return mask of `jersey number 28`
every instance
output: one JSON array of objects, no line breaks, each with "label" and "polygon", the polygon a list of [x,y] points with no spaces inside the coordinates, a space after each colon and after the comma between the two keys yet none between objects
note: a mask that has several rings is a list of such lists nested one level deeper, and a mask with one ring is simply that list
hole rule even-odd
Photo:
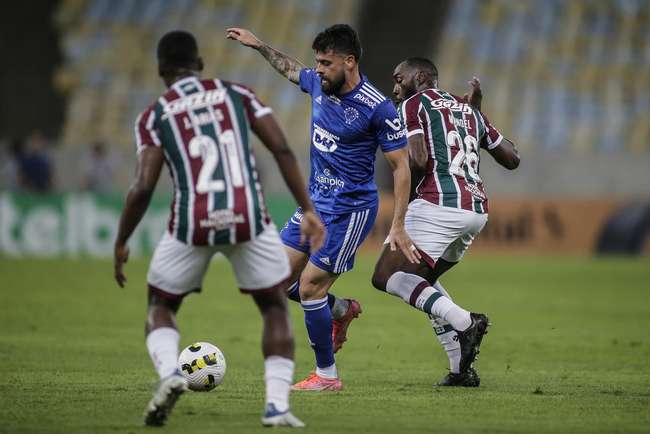
[{"label": "jersey number 28", "polygon": [[479,167],[479,159],[477,141],[473,136],[466,135],[464,141],[464,148],[463,141],[460,135],[457,131],[451,130],[447,135],[447,145],[451,148],[457,148],[458,150],[449,167],[449,172],[453,174],[470,180],[476,182],[482,182],[478,173]]}]

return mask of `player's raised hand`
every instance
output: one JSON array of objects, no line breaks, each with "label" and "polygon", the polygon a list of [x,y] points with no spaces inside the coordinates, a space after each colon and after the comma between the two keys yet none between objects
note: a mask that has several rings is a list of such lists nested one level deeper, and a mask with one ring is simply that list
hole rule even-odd
[{"label": "player's raised hand", "polygon": [[300,243],[303,244],[309,240],[311,252],[315,252],[323,245],[326,235],[326,231],[319,217],[312,211],[306,211],[303,215],[300,228],[301,236]]},{"label": "player's raised hand", "polygon": [[249,47],[254,48],[260,48],[263,44],[253,33],[246,29],[233,27],[226,30],[226,38],[229,39],[238,41],[242,44]]},{"label": "player's raised hand", "polygon": [[123,272],[123,266],[128,260],[129,253],[129,249],[127,245],[121,244],[115,244],[114,251],[114,276],[116,281],[122,289],[127,280]]},{"label": "player's raised hand", "polygon": [[411,263],[418,264],[420,263],[421,256],[415,245],[403,227],[392,227],[388,237],[391,251],[396,251],[398,247]]},{"label": "player's raised hand", "polygon": [[468,83],[470,87],[470,91],[464,95],[464,101],[477,110],[481,110],[482,97],[482,93],[480,81],[478,77],[474,76]]}]

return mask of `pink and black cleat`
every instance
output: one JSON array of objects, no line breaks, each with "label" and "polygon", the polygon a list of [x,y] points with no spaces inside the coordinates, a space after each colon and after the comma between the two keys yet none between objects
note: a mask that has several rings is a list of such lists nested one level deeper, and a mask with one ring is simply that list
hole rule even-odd
[{"label": "pink and black cleat", "polygon": [[348,310],[341,318],[333,320],[332,324],[333,326],[332,333],[333,349],[334,353],[340,350],[347,339],[347,330],[352,320],[358,317],[363,312],[360,305],[356,300],[350,299],[346,299],[349,303]]},{"label": "pink and black cleat", "polygon": [[337,378],[332,379],[324,378],[319,376],[313,371],[307,378],[293,385],[291,389],[294,391],[338,391],[342,389],[342,382]]}]

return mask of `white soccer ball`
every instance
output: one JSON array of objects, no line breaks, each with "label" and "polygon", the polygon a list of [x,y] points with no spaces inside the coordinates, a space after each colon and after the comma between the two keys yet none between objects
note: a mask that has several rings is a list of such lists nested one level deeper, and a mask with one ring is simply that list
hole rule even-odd
[{"label": "white soccer ball", "polygon": [[184,349],[180,354],[178,362],[178,367],[182,374],[188,381],[190,389],[196,391],[210,391],[219,385],[223,380],[226,370],[226,361],[224,356],[218,347],[206,342],[197,342]]}]

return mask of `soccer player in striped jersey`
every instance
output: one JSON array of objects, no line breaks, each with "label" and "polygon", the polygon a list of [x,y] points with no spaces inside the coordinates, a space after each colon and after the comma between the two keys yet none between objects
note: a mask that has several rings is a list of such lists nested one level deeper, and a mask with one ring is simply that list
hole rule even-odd
[{"label": "soccer player in striped jersey", "polygon": [[422,58],[408,58],[394,69],[394,95],[400,103],[400,114],[406,126],[412,171],[423,175],[415,191],[415,198],[409,205],[405,220],[407,231],[424,260],[419,264],[413,264],[398,251],[384,248],[377,263],[372,282],[376,288],[396,296],[429,315],[434,331],[447,353],[450,361],[450,373],[438,384],[442,386],[479,386],[480,380],[472,364],[478,354],[483,335],[487,332],[488,318],[482,314],[471,313],[456,305],[438,280],[442,274],[457,264],[487,221],[488,201],[482,180],[479,175],[480,149],[484,149],[500,164],[511,171],[518,166],[520,159],[514,144],[503,136],[476,107],[471,106],[468,101],[480,107],[480,84],[476,78],[471,83],[472,91],[469,97],[460,98],[438,88],[438,75],[436,67],[430,60]]},{"label": "soccer player in striped jersey", "polygon": [[349,322],[360,312],[360,305],[354,300],[342,300],[327,293],[340,274],[352,269],[357,248],[363,241],[374,223],[378,204],[377,188],[374,181],[374,166],[376,150],[380,148],[393,170],[395,202],[393,223],[389,234],[390,248],[401,250],[410,261],[419,262],[419,255],[404,229],[403,218],[407,206],[410,181],[405,133],[393,104],[360,73],[361,44],[355,31],[348,25],[339,24],[329,27],[315,37],[312,47],[316,54],[316,68],[308,68],[298,61],[272,48],[245,29],[233,28],[227,30],[227,37],[259,51],[276,70],[312,97],[310,196],[327,229],[328,235],[323,247],[310,255],[306,247],[299,245],[297,229],[303,212],[299,208],[280,233],[293,267],[289,297],[301,302],[305,315],[305,321],[316,359],[316,372],[294,386],[294,390],[338,390],[342,387],[335,364],[334,350],[343,343]]},{"label": "soccer player in striped jersey", "polygon": [[249,140],[249,129],[253,131],[273,155],[287,185],[304,211],[300,229],[302,238],[317,250],[324,240],[324,228],[308,196],[298,164],[269,108],[262,103],[251,90],[244,86],[217,79],[199,79],[203,66],[194,37],[185,31],[174,31],[162,36],[157,51],[159,75],[168,88],[160,98],[137,117],[135,128],[138,160],[135,179],[129,190],[120,222],[114,253],[115,278],[121,287],[126,282],[122,267],[128,258],[127,242],[146,210],[165,162],[175,185],[168,228],[155,250],[148,272],[148,313],[145,327],[147,348],[161,380],[145,411],[145,424],[163,425],[177,398],[187,389],[187,382],[177,368],[179,336],[175,317],[184,296],[200,290],[211,259],[217,253],[222,253],[232,264],[241,292],[251,294],[263,317],[264,329],[262,345],[265,359],[266,402],[262,423],[266,426],[305,426],[289,410],[288,398],[294,370],[294,342],[289,322],[284,284],[290,273],[289,263],[278,234],[267,213]]}]

